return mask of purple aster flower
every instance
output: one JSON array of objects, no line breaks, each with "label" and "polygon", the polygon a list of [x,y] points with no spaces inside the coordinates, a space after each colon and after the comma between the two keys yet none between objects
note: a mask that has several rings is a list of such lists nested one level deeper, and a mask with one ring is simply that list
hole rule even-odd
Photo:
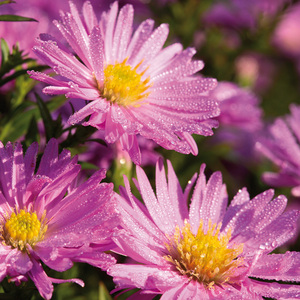
[{"label": "purple aster flower", "polygon": [[218,2],[213,5],[205,14],[203,19],[206,24],[212,25],[223,26],[227,28],[253,28],[255,25],[255,21],[250,11],[237,7],[230,2],[225,4],[221,2]]},{"label": "purple aster flower", "polygon": [[228,201],[226,190],[220,171],[213,173],[207,182],[204,173],[204,164],[200,169],[200,173],[189,203],[188,196],[196,179],[195,174],[183,192],[170,162],[168,160],[168,178],[166,179],[165,170],[161,159],[156,165],[156,195],[144,171],[137,165],[137,186],[144,202],[145,206],[131,194],[129,181],[125,178],[125,188],[121,188],[120,211],[123,220],[122,227],[113,238],[117,246],[116,251],[133,259],[137,264],[115,264],[107,270],[117,285],[117,290],[139,288],[137,299],[142,295],[149,299],[158,294],[162,294],[161,299],[260,299],[266,297],[281,299],[293,299],[299,297],[299,286],[291,284],[281,284],[272,281],[289,281],[294,282],[300,280],[300,256],[298,252],[287,252],[283,254],[268,254],[294,236],[296,229],[296,222],[300,212],[296,210],[284,212],[287,202],[287,198],[281,195],[272,200],[274,194],[273,190],[265,191],[251,200],[246,188],[240,189],[227,208]]},{"label": "purple aster flower", "polygon": [[261,16],[267,17],[271,17],[273,16],[284,7],[283,6],[292,2],[289,0],[254,0],[250,1],[240,0],[230,0],[228,1],[217,1],[206,13],[204,18],[207,23],[232,28],[248,28],[252,29],[255,28],[257,22]]},{"label": "purple aster flower", "polygon": [[81,16],[74,4],[70,2],[71,13],[61,13],[61,22],[55,21],[56,25],[76,55],[75,56],[55,38],[45,34],[40,36],[34,49],[34,53],[62,77],[52,78],[45,74],[37,72],[29,72],[32,78],[51,84],[42,91],[48,94],[64,94],[68,97],[78,98],[90,101],[83,108],[73,114],[68,121],[69,125],[80,123],[93,126],[105,132],[106,143],[114,143],[119,140],[123,149],[128,152],[135,163],[140,164],[141,156],[136,135],[139,134],[154,141],[166,149],[171,149],[185,154],[192,153],[196,155],[198,151],[197,146],[190,134],[213,135],[212,128],[217,126],[217,121],[211,119],[219,114],[218,103],[207,96],[207,92],[214,88],[216,84],[216,79],[207,79],[192,75],[203,68],[203,61],[192,61],[195,50],[191,48],[183,50],[181,44],[177,43],[162,49],[168,34],[168,26],[163,24],[153,31],[154,21],[149,19],[141,23],[134,33],[132,28],[134,11],[132,5],[126,5],[118,12],[118,2],[114,3],[109,11],[102,14],[99,23],[89,1],[84,3]]},{"label": "purple aster flower", "polygon": [[[89,180],[75,187],[74,183],[80,170],[76,157],[71,159],[69,151],[63,150],[59,156],[57,140],[51,139],[47,145],[36,173],[35,173],[37,149],[37,143],[31,144],[24,157],[21,144],[17,143],[14,147],[10,142],[5,147],[0,142],[0,199],[1,205],[0,218],[1,238],[0,271],[0,282],[8,275],[9,280],[18,284],[22,281],[32,280],[40,293],[45,299],[50,299],[53,291],[53,283],[60,283],[70,281],[83,285],[82,281],[78,279],[65,280],[48,277],[42,266],[42,262],[50,268],[60,272],[64,271],[72,267],[73,262],[84,262],[105,269],[115,262],[114,258],[102,252],[109,250],[111,242],[109,238],[118,219],[115,210],[115,203],[112,184],[99,183],[105,176],[103,171],[96,172]],[[89,246],[91,242],[98,244],[97,248]]]},{"label": "purple aster flower", "polygon": [[280,168],[278,173],[270,172],[265,172],[263,175],[263,180],[268,184],[275,187],[293,187],[292,194],[298,198],[300,195],[300,144],[300,106],[292,105],[290,107],[291,114],[285,118],[277,118],[274,123],[269,126],[265,135],[259,138],[256,147],[259,151],[276,165]]}]

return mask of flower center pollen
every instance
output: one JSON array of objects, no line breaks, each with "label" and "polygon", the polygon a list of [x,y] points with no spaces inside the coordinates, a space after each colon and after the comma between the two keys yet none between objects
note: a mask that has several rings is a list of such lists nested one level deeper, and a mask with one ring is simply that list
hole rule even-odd
[{"label": "flower center pollen", "polygon": [[104,71],[104,81],[103,86],[100,90],[101,96],[105,98],[112,103],[127,107],[128,105],[135,106],[139,106],[141,100],[148,97],[149,93],[144,92],[150,87],[149,83],[150,77],[144,80],[142,78],[146,70],[140,73],[137,72],[138,67],[141,65],[142,61],[134,68],[126,64],[127,60],[126,58],[122,63],[111,64],[107,65]]},{"label": "flower center pollen", "polygon": [[191,231],[190,224],[186,221],[181,231],[179,227],[176,228],[174,236],[170,238],[170,243],[166,244],[166,247],[169,253],[165,258],[166,260],[175,265],[176,269],[183,275],[187,276],[201,283],[205,286],[210,289],[216,284],[221,285],[226,282],[230,283],[230,279],[234,274],[235,269],[242,265],[243,261],[243,258],[238,256],[243,252],[243,244],[241,244],[236,247],[228,248],[228,245],[231,235],[230,229],[226,234],[220,234],[221,223],[217,227],[217,224],[212,225],[210,220],[207,233],[204,233],[203,228],[203,222],[202,219],[196,236]]},{"label": "flower center pollen", "polygon": [[27,244],[33,246],[39,241],[43,239],[46,231],[47,227],[44,223],[44,216],[40,221],[38,218],[36,213],[34,212],[31,213],[21,209],[19,213],[12,212],[11,216],[7,219],[2,229],[2,237],[6,245],[10,245],[14,248],[19,248],[20,250],[24,250]]}]

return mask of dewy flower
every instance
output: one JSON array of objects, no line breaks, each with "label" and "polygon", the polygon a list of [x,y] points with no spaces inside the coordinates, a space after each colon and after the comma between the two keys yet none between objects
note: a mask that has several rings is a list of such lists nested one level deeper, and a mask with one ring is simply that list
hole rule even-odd
[{"label": "dewy flower", "polygon": [[[58,156],[58,149],[57,140],[51,139],[46,147],[36,174],[34,173],[36,165],[37,144],[33,144],[29,147],[24,157],[21,145],[17,143],[14,148],[10,142],[4,147],[0,141],[0,237],[0,282],[6,277],[18,284],[22,281],[32,280],[44,299],[50,299],[53,291],[53,283],[60,283],[70,281],[83,285],[82,281],[78,279],[65,280],[48,277],[42,267],[42,263],[55,270],[61,272],[71,268],[74,262],[86,262],[92,265],[105,269],[116,261],[113,257],[101,252],[109,250],[111,242],[109,238],[118,221],[115,208],[115,203],[112,184],[99,183],[105,175],[101,170],[81,185],[73,185],[80,169],[76,158],[71,158],[69,151],[65,150]],[[91,247],[92,242],[99,245]]]},{"label": "dewy flower", "polygon": [[212,91],[210,95],[219,102],[221,113],[217,118],[219,122],[220,126],[216,133],[210,141],[213,145],[225,144],[230,145],[235,152],[235,156],[246,159],[248,162],[252,159],[256,159],[255,154],[254,147],[257,135],[263,126],[262,117],[262,110],[259,106],[259,99],[249,90],[240,87],[233,83],[222,81],[224,82],[219,82],[217,88]]},{"label": "dewy flower", "polygon": [[273,281],[294,282],[300,280],[300,256],[298,252],[287,252],[283,254],[268,254],[292,237],[296,230],[296,222],[299,215],[298,210],[283,212],[288,200],[283,196],[279,196],[272,200],[274,194],[273,190],[266,191],[250,200],[246,187],[240,190],[227,208],[228,201],[226,190],[220,172],[214,172],[206,183],[203,164],[200,169],[200,173],[188,208],[188,196],[197,177],[194,176],[183,193],[170,161],[168,164],[168,179],[167,181],[162,161],[158,161],[156,168],[156,196],[144,171],[137,165],[137,186],[144,202],[145,206],[131,194],[128,179],[125,180],[125,187],[120,190],[121,194],[119,207],[122,218],[122,227],[113,238],[117,246],[116,251],[131,258],[131,263],[114,265],[107,270],[117,285],[117,290],[139,288],[140,290],[135,299],[141,299],[141,294],[149,300],[159,293],[162,299],[260,299],[264,297],[280,299],[294,299],[299,297],[299,285],[277,283]]},{"label": "dewy flower", "polygon": [[300,197],[300,121],[300,106],[292,105],[290,107],[291,114],[284,118],[277,118],[274,123],[269,126],[265,135],[260,137],[256,145],[257,150],[279,167],[279,173],[271,172],[265,172],[263,175],[263,180],[268,184],[275,187],[292,187],[292,194],[297,197]]},{"label": "dewy flower", "polygon": [[257,97],[250,91],[242,88],[233,83],[222,81],[224,82],[219,82],[217,88],[212,91],[210,95],[219,102],[221,113],[217,118],[220,124],[233,127],[238,128],[245,131],[256,131],[262,128],[262,110],[259,106],[259,101]]},{"label": "dewy flower", "polygon": [[141,23],[137,29],[132,35],[132,27],[134,11],[132,5],[125,5],[118,14],[118,2],[114,3],[109,11],[102,14],[99,23],[89,2],[84,3],[81,17],[74,4],[70,2],[71,13],[61,13],[61,22],[56,21],[55,24],[71,47],[76,56],[71,53],[55,38],[45,34],[40,36],[34,49],[35,54],[52,68],[61,77],[53,78],[38,72],[29,72],[32,78],[51,84],[43,90],[48,94],[64,94],[68,97],[84,99],[89,101],[85,106],[71,116],[68,121],[71,124],[81,123],[85,125],[90,125],[104,131],[106,143],[114,143],[119,139],[123,149],[129,152],[130,156],[135,163],[140,164],[141,157],[137,139],[137,134],[153,140],[164,148],[175,150],[182,153],[198,153],[197,145],[190,134],[213,135],[212,128],[217,126],[217,121],[210,118],[219,115],[218,103],[207,96],[207,92],[215,87],[216,83],[215,79],[192,76],[203,67],[203,61],[191,60],[196,51],[191,48],[183,50],[181,44],[176,43],[162,49],[168,34],[168,26],[163,24],[153,31],[154,21],[149,19]]}]

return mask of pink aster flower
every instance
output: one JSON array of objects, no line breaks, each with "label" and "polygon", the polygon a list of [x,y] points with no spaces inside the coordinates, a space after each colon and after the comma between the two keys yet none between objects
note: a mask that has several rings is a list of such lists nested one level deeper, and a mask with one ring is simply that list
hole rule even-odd
[{"label": "pink aster flower", "polygon": [[137,185],[145,205],[144,205],[132,195],[128,181],[125,177],[125,188],[121,188],[120,211],[122,218],[122,227],[113,238],[117,246],[116,251],[129,257],[138,263],[116,264],[107,270],[117,285],[117,290],[139,288],[138,294],[135,299],[141,299],[141,294],[147,299],[151,299],[158,294],[162,295],[161,299],[259,299],[266,297],[281,299],[293,299],[299,297],[299,286],[291,284],[280,284],[272,281],[289,281],[294,282],[300,280],[300,256],[298,252],[287,252],[283,254],[268,254],[295,234],[299,210],[283,212],[288,200],[282,195],[272,200],[274,193],[273,189],[266,191],[251,200],[245,187],[239,191],[228,206],[227,193],[220,172],[213,173],[207,182],[204,173],[204,164],[200,169],[200,173],[189,203],[188,196],[197,177],[194,176],[183,193],[170,161],[168,164],[168,179],[166,179],[165,170],[161,160],[156,165],[156,195],[154,192],[144,171],[137,166]]},{"label": "pink aster flower", "polygon": [[279,167],[279,173],[271,172],[265,172],[263,175],[263,180],[268,184],[275,187],[292,187],[292,194],[297,197],[300,197],[300,121],[300,106],[292,105],[290,107],[291,114],[285,118],[277,118],[274,123],[269,126],[265,135],[260,137],[256,145],[257,150]]},{"label": "pink aster flower", "polygon": [[259,98],[249,90],[240,87],[232,83],[223,81],[225,82],[219,82],[217,87],[211,93],[212,97],[219,101],[221,112],[217,119],[219,122],[220,126],[216,133],[210,140],[213,146],[223,144],[230,145],[233,150],[235,151],[234,156],[244,159],[248,162],[254,157],[256,160],[254,148],[256,139],[259,132],[263,128],[262,117],[262,110],[259,106]]},{"label": "pink aster flower", "polygon": [[203,61],[192,61],[195,50],[191,48],[183,50],[181,44],[177,43],[162,49],[168,34],[168,26],[163,24],[153,31],[154,21],[149,19],[141,23],[134,33],[132,28],[134,11],[132,5],[126,5],[118,12],[118,2],[114,3],[109,11],[101,15],[99,22],[89,1],[84,3],[81,16],[74,4],[70,2],[71,13],[61,13],[61,22],[54,23],[72,48],[73,54],[54,38],[48,35],[41,35],[34,49],[36,55],[52,68],[61,77],[53,78],[38,72],[29,72],[32,78],[51,84],[42,91],[48,94],[66,94],[67,97],[79,98],[89,101],[86,105],[69,118],[68,123],[73,124],[80,123],[93,126],[105,132],[106,143],[114,143],[119,140],[123,149],[128,152],[135,163],[140,164],[141,156],[137,139],[138,134],[154,141],[166,149],[171,149],[183,153],[192,153],[196,155],[198,151],[197,146],[190,134],[213,135],[212,128],[217,126],[217,121],[210,119],[220,114],[217,102],[209,98],[206,93],[216,86],[216,80],[194,76],[195,73],[203,68]]},{"label": "pink aster flower", "polygon": [[215,99],[219,101],[219,105],[221,110],[221,114],[217,118],[221,125],[236,127],[246,131],[254,131],[258,130],[262,128],[262,110],[259,106],[259,101],[257,97],[250,91],[242,88],[233,83],[227,82],[219,82],[217,88],[211,92],[211,96]]},{"label": "pink aster flower", "polygon": [[[35,173],[37,149],[37,143],[31,145],[23,156],[22,146],[18,143],[14,146],[9,142],[5,148],[0,141],[0,251],[0,281],[7,277],[18,284],[29,279],[33,281],[42,297],[50,300],[53,290],[53,283],[60,283],[70,281],[83,285],[82,281],[78,279],[65,280],[48,277],[42,266],[42,262],[50,268],[60,272],[64,271],[72,267],[73,262],[84,262],[105,269],[116,261],[113,257],[101,252],[109,250],[111,242],[109,238],[118,219],[115,212],[115,203],[112,184],[99,183],[105,175],[103,171],[98,172],[88,180],[80,185],[74,186],[74,182],[80,169],[76,158],[71,158],[69,151],[63,150],[59,156],[57,141],[52,138],[47,145],[36,173]],[[89,246],[91,242],[98,244],[97,248]]]},{"label": "pink aster flower", "polygon": [[228,1],[216,1],[211,7],[205,14],[204,20],[208,23],[231,28],[247,28],[254,29],[258,22],[261,17],[265,17],[269,18],[274,16],[283,9],[285,5],[292,3],[290,0],[254,0],[250,1],[240,0],[230,0]]}]

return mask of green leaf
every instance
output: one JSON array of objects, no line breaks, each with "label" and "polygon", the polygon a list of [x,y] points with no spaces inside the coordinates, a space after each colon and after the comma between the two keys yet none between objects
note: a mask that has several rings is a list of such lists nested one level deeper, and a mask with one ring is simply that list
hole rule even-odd
[{"label": "green leaf", "polygon": [[[77,162],[81,165],[81,169],[84,170],[97,170],[100,168],[94,164],[88,162],[82,161]],[[71,151],[72,155],[74,154]]]},{"label": "green leaf", "polygon": [[[28,71],[33,71],[31,70],[37,71],[41,71],[47,68],[47,66],[38,66],[34,67],[31,67],[27,69],[22,69],[15,72],[11,75],[6,77],[1,80],[0,81],[0,86],[2,86],[10,81],[11,81],[23,75],[27,74]],[[32,59],[27,59],[23,61],[23,63],[28,62],[30,62],[34,60]]]},{"label": "green leaf", "polygon": [[97,129],[95,127],[89,126],[84,126],[78,125],[80,126],[76,126],[76,132],[73,134],[69,134],[69,135],[66,140],[61,143],[61,147],[64,148],[70,148],[78,146],[79,144],[83,144]]},{"label": "green leaf", "polygon": [[11,95],[10,100],[11,108],[14,109],[20,105],[24,102],[26,97],[31,90],[33,90],[34,86],[36,85],[36,81],[31,78],[26,74],[26,75],[20,76],[16,78],[13,90],[11,91]]},{"label": "green leaf", "polygon": [[25,17],[21,16],[13,15],[0,15],[0,21],[18,22],[25,21],[34,22],[38,22],[38,21],[32,18]]},{"label": "green leaf", "polygon": [[61,119],[60,115],[56,121],[53,120],[51,115],[49,109],[46,104],[40,97],[36,92],[35,94],[39,110],[44,124],[46,134],[46,138],[48,142],[52,137],[59,137],[62,131]]},{"label": "green leaf", "polygon": [[[0,140],[5,143],[9,141],[15,141],[26,133],[30,123],[33,116],[35,117],[37,121],[41,119],[41,116],[38,107],[33,108],[29,109],[33,103],[28,102],[24,102],[16,108],[7,119],[4,120],[4,125],[0,129]],[[65,97],[59,96],[53,98],[45,104],[49,110],[49,111],[53,111],[58,108],[66,101]]]},{"label": "green leaf", "polygon": [[34,142],[39,140],[38,139],[39,133],[36,119],[35,115],[33,115],[30,121],[27,132],[25,136],[25,140],[26,144],[27,147]]},{"label": "green leaf", "polygon": [[102,300],[112,300],[112,298],[109,293],[106,287],[103,282],[100,282],[99,287],[99,298],[97,299]]},{"label": "green leaf", "polygon": [[[1,50],[2,64],[7,61],[9,54],[10,54],[9,47],[6,41],[2,38],[1,39]],[[2,69],[2,66],[1,67]]]},{"label": "green leaf", "polygon": [[23,53],[24,52],[19,50],[18,44],[14,45],[11,52],[10,51],[8,46],[5,40],[1,38],[1,52],[2,60],[0,68],[0,86],[1,86],[11,80],[17,78],[15,77],[25,74],[23,73],[28,71],[26,70],[21,70],[21,67],[17,70],[16,70],[15,74],[10,75],[4,78],[3,79],[4,75],[10,72],[16,68],[16,67],[21,66],[26,63],[27,64],[35,61],[31,58],[27,58]]},{"label": "green leaf", "polygon": [[17,3],[15,1],[11,0],[7,0],[5,1],[0,1],[0,6],[6,4]]}]

